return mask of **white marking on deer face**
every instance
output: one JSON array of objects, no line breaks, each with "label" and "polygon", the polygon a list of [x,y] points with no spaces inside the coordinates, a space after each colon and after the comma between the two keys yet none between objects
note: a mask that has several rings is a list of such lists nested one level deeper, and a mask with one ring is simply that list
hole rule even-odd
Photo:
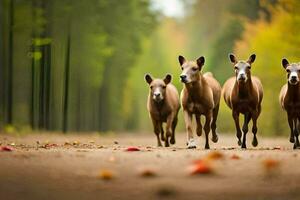
[{"label": "white marking on deer face", "polygon": [[250,55],[250,56],[247,61],[238,61],[235,56],[234,54],[229,54],[229,58],[231,62],[234,66],[234,68],[236,76],[236,81],[239,82],[247,82],[247,80],[251,78],[251,64],[255,61],[256,57],[256,55],[254,54]]},{"label": "white marking on deer face", "polygon": [[297,85],[299,83],[300,69],[300,64],[298,63],[291,63],[293,64],[289,64],[286,68],[287,73],[288,81],[291,85]]},{"label": "white marking on deer face", "polygon": [[236,80],[239,82],[247,82],[249,75],[250,77],[250,72],[251,66],[248,62],[242,61],[240,61],[236,63],[234,67],[235,69],[236,76]]}]

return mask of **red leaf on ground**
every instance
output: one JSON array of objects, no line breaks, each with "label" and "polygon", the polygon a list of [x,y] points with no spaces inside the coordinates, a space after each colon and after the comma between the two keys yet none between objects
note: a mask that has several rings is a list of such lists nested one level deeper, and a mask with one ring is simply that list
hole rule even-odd
[{"label": "red leaf on ground", "polygon": [[267,159],[263,161],[263,164],[266,170],[270,170],[275,169],[279,167],[280,163],[278,160],[271,159]]},{"label": "red leaf on ground", "polygon": [[0,151],[13,151],[14,149],[12,147],[8,146],[1,146],[0,149]]},{"label": "red leaf on ground", "polygon": [[191,175],[202,174],[211,174],[213,171],[210,165],[206,162],[202,160],[198,160],[194,161],[192,165],[189,168],[190,173]]},{"label": "red leaf on ground", "polygon": [[239,160],[240,158],[241,157],[235,154],[233,154],[230,158],[234,160]]},{"label": "red leaf on ground", "polygon": [[140,151],[140,149],[136,147],[129,147],[125,150],[127,151],[131,151],[129,152],[134,151]]}]

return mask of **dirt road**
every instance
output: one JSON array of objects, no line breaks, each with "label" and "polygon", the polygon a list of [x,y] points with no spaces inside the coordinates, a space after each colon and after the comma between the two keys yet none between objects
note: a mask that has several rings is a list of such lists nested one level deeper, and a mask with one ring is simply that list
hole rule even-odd
[{"label": "dirt road", "polygon": [[[299,150],[292,150],[287,138],[259,138],[259,145],[256,149],[251,147],[251,136],[248,140],[249,150],[242,150],[238,147],[234,136],[220,136],[218,144],[211,144],[212,150],[204,150],[203,137],[197,139],[199,144],[197,149],[189,150],[185,149],[185,139],[184,134],[178,134],[176,146],[166,148],[156,148],[155,136],[151,133],[143,135],[126,134],[105,136],[93,135],[69,135],[47,134],[31,135],[20,137],[14,136],[0,135],[0,142],[2,146],[13,146],[12,151],[0,151],[0,199],[8,200],[13,199],[133,199],[242,199],[300,199],[300,159]],[[220,153],[222,158],[211,161],[209,166],[213,173],[209,174],[190,175],[189,167],[194,160],[205,158],[215,150]],[[154,173],[156,177],[144,177],[140,175],[147,170]],[[124,151],[130,146],[138,147],[141,151],[133,152]],[[101,178],[101,174],[113,179],[105,180]]]}]

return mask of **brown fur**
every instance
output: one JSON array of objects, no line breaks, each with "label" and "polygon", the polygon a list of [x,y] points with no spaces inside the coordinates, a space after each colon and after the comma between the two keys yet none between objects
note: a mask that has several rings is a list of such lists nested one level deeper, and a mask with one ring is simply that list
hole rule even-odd
[{"label": "brown fur", "polygon": [[[280,92],[279,99],[280,103],[282,107],[287,113],[288,122],[290,127],[290,142],[294,144],[294,148],[299,148],[299,145],[300,146],[298,137],[299,135],[299,128],[300,122],[299,124],[300,116],[300,83],[292,84],[288,80],[288,83],[283,86]],[[299,78],[300,74],[300,65],[299,63],[295,63],[289,64],[287,60],[283,58],[282,63],[283,67],[287,70],[288,78],[289,79],[291,71],[294,70],[298,75]]]},{"label": "brown fur", "polygon": [[181,101],[183,109],[185,122],[186,126],[188,143],[188,148],[194,148],[197,146],[195,145],[190,146],[189,142],[192,138],[193,141],[192,124],[192,115],[196,115],[195,116],[197,124],[197,134],[199,137],[202,133],[202,127],[200,117],[202,115],[204,115],[206,119],[205,123],[204,128],[206,139],[205,148],[209,150],[209,141],[208,136],[211,128],[212,130],[212,141],[217,143],[218,137],[216,131],[216,123],[219,107],[220,98],[221,94],[221,88],[220,84],[216,81],[210,72],[203,74],[201,72],[202,67],[204,64],[204,57],[200,57],[196,62],[191,61],[187,61],[180,55],[179,60],[183,71],[181,76],[187,76],[187,83],[182,79],[185,84],[183,89],[181,93]]},{"label": "brown fur", "polygon": [[[236,72],[236,76],[231,78],[226,81],[223,87],[223,96],[226,103],[231,110],[232,108],[232,115],[235,122],[238,140],[238,144],[243,146],[241,147],[246,149],[246,135],[248,131],[248,124],[252,118],[253,124],[252,131],[254,135],[252,143],[253,146],[257,146],[258,142],[256,137],[257,129],[257,120],[260,114],[261,110],[261,104],[263,97],[263,90],[262,85],[260,81],[257,77],[251,76],[250,68],[255,59],[255,55],[252,55],[247,62],[243,61],[236,61],[234,55],[230,54],[232,60],[231,60],[235,67]],[[239,67],[244,68],[247,77],[245,82],[237,80]],[[239,119],[239,115],[240,113],[244,114],[245,119],[244,124],[242,129],[244,134],[243,137],[243,142],[241,142],[242,132],[240,128]]]},{"label": "brown fur", "polygon": [[[165,141],[165,146],[168,147],[169,145],[169,139],[171,144],[175,144],[175,130],[177,123],[178,119],[177,115],[180,108],[179,97],[177,90],[173,84],[169,83],[172,77],[168,74],[164,80],[158,79],[152,79],[149,75],[145,75],[150,77],[151,79],[146,79],[150,87],[147,104],[147,108],[154,127],[154,132],[157,137],[157,142],[158,146],[162,146],[161,140]],[[158,102],[153,99],[153,93],[155,88],[159,88],[162,92],[164,97],[161,101]],[[166,123],[166,135],[164,135],[163,123]],[[161,133],[161,139],[160,141],[160,135]],[[169,80],[167,80],[168,78],[169,76]]]}]

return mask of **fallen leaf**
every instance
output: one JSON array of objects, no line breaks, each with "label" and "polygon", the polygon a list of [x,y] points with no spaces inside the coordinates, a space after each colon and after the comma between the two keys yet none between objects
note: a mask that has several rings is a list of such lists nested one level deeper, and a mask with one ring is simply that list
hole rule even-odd
[{"label": "fallen leaf", "polygon": [[207,154],[206,158],[212,160],[218,160],[224,158],[224,155],[218,151],[214,151],[210,152],[209,154]]},{"label": "fallen leaf", "polygon": [[100,170],[98,177],[104,180],[110,180],[114,178],[115,176],[113,172],[109,170],[103,169],[105,170]]},{"label": "fallen leaf", "polygon": [[65,142],[64,145],[66,146],[68,146],[73,145],[69,142]]},{"label": "fallen leaf", "polygon": [[144,168],[140,170],[139,175],[143,177],[153,177],[157,176],[157,174],[155,170],[150,168]]},{"label": "fallen leaf", "polygon": [[273,170],[278,168],[280,164],[281,163],[277,160],[271,159],[267,159],[263,161],[263,165],[266,170]]},{"label": "fallen leaf", "polygon": [[240,158],[241,157],[235,154],[233,154],[230,158],[234,160],[239,160]]},{"label": "fallen leaf", "polygon": [[2,151],[13,151],[14,149],[12,147],[8,146],[1,146],[0,149]]},{"label": "fallen leaf", "polygon": [[127,151],[131,151],[129,152],[134,151],[140,151],[140,149],[136,147],[129,147],[125,150]]},{"label": "fallen leaf", "polygon": [[198,160],[194,161],[192,165],[188,168],[190,175],[203,174],[209,174],[213,173],[213,170],[211,166],[207,161],[201,160]]},{"label": "fallen leaf", "polygon": [[281,150],[281,147],[280,146],[277,146],[273,147],[273,150]]}]

